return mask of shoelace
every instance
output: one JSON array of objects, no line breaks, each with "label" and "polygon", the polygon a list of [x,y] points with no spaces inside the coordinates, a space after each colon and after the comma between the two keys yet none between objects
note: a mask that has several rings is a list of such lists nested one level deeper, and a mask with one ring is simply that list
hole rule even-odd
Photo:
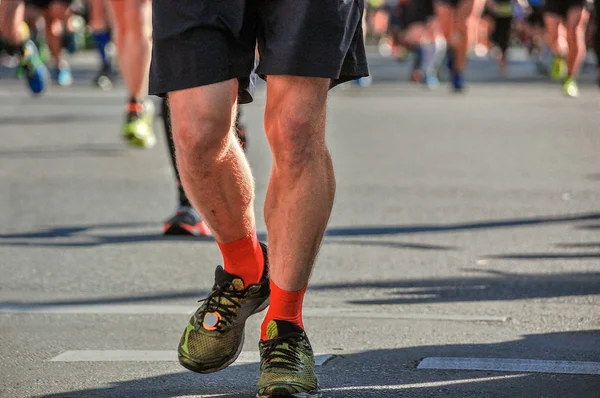
[{"label": "shoelace", "polygon": [[[198,315],[199,315],[198,320],[201,321],[206,313],[217,312],[221,315],[221,319],[216,326],[218,331],[220,331],[223,324],[231,322],[232,317],[236,315],[236,309],[241,307],[239,300],[243,298],[246,294],[245,290],[236,290],[229,281],[220,286],[215,286],[207,298],[197,301],[200,303],[205,303],[200,309]],[[228,300],[225,303],[223,299]]]},{"label": "shoelace", "polygon": [[[294,371],[299,370],[302,364],[300,358],[299,351],[301,343],[304,339],[302,335],[297,333],[293,333],[262,342],[264,353],[263,363],[264,363],[266,369],[282,369]],[[287,343],[287,348],[283,345]]]}]

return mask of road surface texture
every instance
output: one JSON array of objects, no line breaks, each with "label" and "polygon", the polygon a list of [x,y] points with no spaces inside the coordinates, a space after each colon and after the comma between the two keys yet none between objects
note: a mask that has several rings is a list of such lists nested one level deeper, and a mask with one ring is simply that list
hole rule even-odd
[{"label": "road surface texture", "polygon": [[[593,67],[584,74],[580,99],[564,99],[559,86],[534,75],[533,66],[519,59],[512,61],[508,78],[499,78],[491,61],[473,62],[470,89],[463,95],[452,94],[445,83],[434,93],[406,81],[407,66],[373,55],[374,86],[365,89],[352,85],[332,91],[329,107],[328,137],[337,175],[337,198],[329,227],[305,302],[305,325],[322,365],[317,367],[325,397],[600,397],[600,132],[599,128],[600,90],[593,84]],[[201,375],[183,370],[175,361],[177,342],[192,311],[212,286],[214,268],[221,260],[212,239],[162,238],[162,221],[175,210],[176,191],[159,118],[156,125],[159,142],[152,150],[129,149],[119,137],[125,93],[122,87],[104,93],[89,86],[96,59],[84,54],[72,61],[77,83],[69,89],[53,88],[42,98],[32,98],[7,70],[0,72],[0,352],[0,395],[4,397],[252,397],[258,376],[259,315],[248,320],[244,353],[239,363],[217,374]],[[262,208],[271,161],[261,125],[265,94],[261,85],[254,103],[243,107],[250,142],[248,156],[256,177],[258,229],[265,236]]]}]

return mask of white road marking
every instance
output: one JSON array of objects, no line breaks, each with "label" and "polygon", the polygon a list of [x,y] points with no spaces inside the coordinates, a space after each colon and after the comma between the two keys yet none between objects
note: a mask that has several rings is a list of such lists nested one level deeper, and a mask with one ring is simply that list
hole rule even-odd
[{"label": "white road marking", "polygon": [[434,321],[438,320],[447,321],[465,321],[472,322],[477,321],[500,322],[506,322],[509,318],[501,316],[475,315],[449,314],[406,313],[359,311],[353,309],[343,308],[307,308],[303,310],[303,315],[308,317],[329,318],[352,318],[375,319],[393,319],[416,320],[430,320]]},{"label": "white road marking", "polygon": [[568,361],[541,360],[521,359],[491,358],[433,357],[429,357],[422,360],[417,369],[470,370],[493,371],[518,372],[539,373],[571,374],[600,375],[600,362]]},{"label": "white road marking", "polygon": [[[177,352],[172,350],[75,350],[71,351],[66,351],[48,361],[55,362],[170,362],[177,361]],[[259,363],[259,351],[243,351],[234,364],[246,364]],[[320,366],[333,357],[331,354],[315,354],[315,366]]]},{"label": "white road marking", "polygon": [[[0,313],[25,313],[48,314],[121,314],[126,315],[147,314],[164,315],[162,314],[187,315],[194,313],[197,307],[185,305],[118,304],[112,305],[50,305],[6,304],[0,306]],[[483,321],[488,322],[506,322],[509,318],[502,316],[446,314],[378,312],[358,310],[351,308],[330,307],[332,308],[304,308],[303,315],[307,317],[322,318],[398,319],[405,320],[452,321],[475,322]]]},{"label": "white road marking", "polygon": [[478,378],[440,381],[408,384],[392,385],[377,385],[355,386],[328,388],[323,389],[323,392],[356,391],[382,391],[389,390],[393,391],[398,390],[412,390],[422,388],[440,387],[459,384],[484,382],[517,378],[525,376],[526,375],[509,375],[505,376],[499,376]]}]

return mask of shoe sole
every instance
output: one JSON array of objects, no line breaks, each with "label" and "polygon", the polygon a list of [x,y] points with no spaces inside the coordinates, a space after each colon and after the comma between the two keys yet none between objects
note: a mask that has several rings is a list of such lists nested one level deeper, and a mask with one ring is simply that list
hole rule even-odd
[{"label": "shoe sole", "polygon": [[[219,366],[212,368],[206,368],[206,364],[203,366],[187,357],[178,350],[178,359],[180,364],[187,369],[194,372],[204,374],[214,373],[224,369],[236,361],[240,354],[242,350],[244,344],[245,336],[245,320],[244,322],[244,327],[241,332],[242,334],[242,338],[238,348],[234,356],[223,364]],[[254,315],[263,311],[269,306],[270,300],[268,297],[250,316]]]},{"label": "shoe sole", "polygon": [[149,149],[155,146],[156,142],[156,138],[153,134],[146,139],[140,139],[136,137],[132,134],[123,134],[122,136],[124,141],[132,147]]},{"label": "shoe sole", "polygon": [[194,226],[186,224],[175,223],[171,224],[165,224],[163,230],[163,234],[167,236],[198,236],[196,237],[205,236],[212,236],[211,232],[206,226],[201,223]]}]

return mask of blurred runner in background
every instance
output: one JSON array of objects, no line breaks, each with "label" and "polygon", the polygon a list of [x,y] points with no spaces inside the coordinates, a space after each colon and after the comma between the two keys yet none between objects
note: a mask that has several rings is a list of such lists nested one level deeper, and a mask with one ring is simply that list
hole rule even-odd
[{"label": "blurred runner in background", "polygon": [[[36,42],[41,52],[46,45],[50,53],[50,59],[47,61],[50,67],[52,81],[61,86],[70,86],[73,80],[71,69],[67,60],[65,59],[63,50],[66,49],[71,53],[76,52],[82,44],[82,38],[76,41],[75,34],[77,28],[84,29],[84,23],[81,18],[74,15],[71,9],[72,0],[25,0],[27,8],[26,13],[30,31],[36,35]],[[36,32],[38,28],[37,21],[41,16],[43,19],[43,31]],[[83,32],[77,32],[82,36]],[[76,28],[76,24],[81,25]]]},{"label": "blurred runner in background", "polygon": [[4,50],[10,55],[18,56],[19,62],[19,69],[26,78],[29,88],[33,94],[40,94],[46,89],[49,78],[49,72],[41,59],[36,45],[30,38],[30,32],[24,20],[25,12],[25,5],[23,1],[17,0],[0,0],[0,35]]},{"label": "blurred runner in background", "polygon": [[482,14],[485,4],[485,0],[437,0],[435,9],[444,35],[448,43],[448,66],[451,73],[451,83],[454,90],[459,92],[465,88],[463,74],[467,61],[468,51],[473,47],[477,40],[479,20]]},{"label": "blurred runner in background", "polygon": [[492,43],[498,47],[499,51],[497,58],[498,71],[502,75],[506,75],[507,53],[511,38],[513,17],[513,7],[512,0],[488,0],[486,6],[484,17],[487,21],[490,27],[490,38]]},{"label": "blurred runner in background", "polygon": [[88,21],[100,60],[100,67],[98,72],[93,80],[93,84],[102,89],[107,90],[113,87],[115,78],[115,74],[113,70],[112,59],[113,56],[111,48],[111,30],[108,21],[107,11],[105,5],[105,0],[89,0],[88,5],[88,13],[89,21]]},{"label": "blurred runner in background", "polygon": [[423,82],[430,88],[435,88],[439,86],[439,81],[437,75],[441,64],[446,53],[446,42],[435,16],[433,0],[401,0],[392,12],[390,31],[395,41],[415,53],[415,61],[411,75],[411,80],[418,82]]},{"label": "blurred runner in background", "polygon": [[[587,52],[585,37],[586,29],[590,14],[588,9],[589,3],[585,0],[546,0],[546,5],[544,17],[548,44],[553,54],[553,58],[550,68],[550,74],[556,80],[564,79],[562,89],[565,95],[574,98],[580,94],[576,79]],[[566,45],[561,39],[563,28],[566,35]]]},{"label": "blurred runner in background", "polygon": [[110,6],[115,32],[115,41],[120,72],[128,92],[128,99],[125,111],[125,120],[122,132],[124,139],[130,144],[138,147],[149,148],[155,146],[156,140],[153,129],[154,113],[154,106],[152,101],[146,100],[148,89],[148,78],[151,50],[152,24],[151,26],[152,12],[150,0],[110,0]]}]

